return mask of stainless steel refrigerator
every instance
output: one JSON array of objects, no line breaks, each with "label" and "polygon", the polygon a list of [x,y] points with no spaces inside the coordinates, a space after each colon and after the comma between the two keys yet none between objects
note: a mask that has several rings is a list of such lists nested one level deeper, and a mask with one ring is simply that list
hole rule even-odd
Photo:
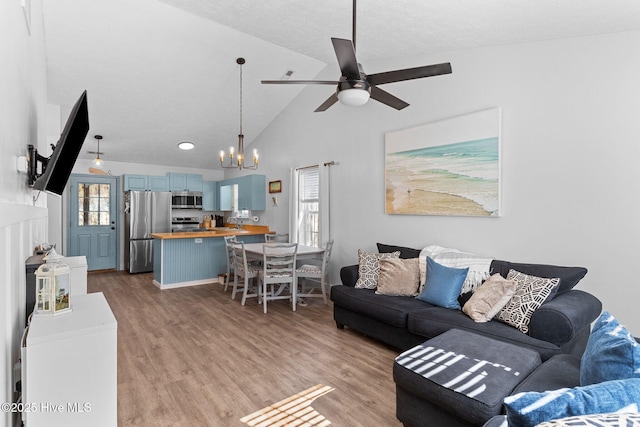
[{"label": "stainless steel refrigerator", "polygon": [[125,263],[128,273],[137,273],[153,271],[153,242],[152,233],[171,232],[171,193],[167,192],[133,191],[127,191],[124,198],[125,210]]}]

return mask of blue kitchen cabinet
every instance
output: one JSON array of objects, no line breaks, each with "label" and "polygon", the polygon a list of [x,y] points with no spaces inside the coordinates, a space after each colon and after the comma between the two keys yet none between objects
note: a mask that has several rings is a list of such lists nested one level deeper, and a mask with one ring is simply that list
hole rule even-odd
[{"label": "blue kitchen cabinet", "polygon": [[148,191],[165,192],[169,191],[169,180],[167,176],[154,176],[130,174],[126,174],[124,177],[124,191]]},{"label": "blue kitchen cabinet", "polygon": [[216,181],[203,181],[203,195],[202,199],[203,205],[203,210],[208,211],[215,211],[220,210],[220,182]]},{"label": "blue kitchen cabinet", "polygon": [[202,176],[197,174],[175,173],[168,173],[169,180],[170,184],[170,191],[182,191],[203,192],[203,185]]},{"label": "blue kitchen cabinet", "polygon": [[262,211],[266,210],[266,175],[246,175],[238,179],[238,204],[239,209],[248,209],[254,211]]}]

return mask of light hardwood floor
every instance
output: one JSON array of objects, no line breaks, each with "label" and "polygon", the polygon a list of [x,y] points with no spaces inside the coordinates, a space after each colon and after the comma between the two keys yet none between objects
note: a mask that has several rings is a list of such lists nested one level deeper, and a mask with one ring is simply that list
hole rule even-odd
[{"label": "light hardwood floor", "polygon": [[[103,292],[118,322],[118,426],[245,426],[241,418],[320,384],[334,388],[309,404],[321,415],[314,418],[314,425],[349,426],[401,426],[395,415],[395,386],[392,379],[392,363],[398,351],[348,329],[338,330],[332,318],[332,304],[324,305],[320,299],[309,300],[308,305],[293,312],[286,301],[270,301],[266,316],[254,298],[244,307],[218,284],[161,291],[152,284],[152,274],[130,275],[124,272],[102,272],[88,274],[88,292]],[[299,420],[286,425],[302,425]]]}]

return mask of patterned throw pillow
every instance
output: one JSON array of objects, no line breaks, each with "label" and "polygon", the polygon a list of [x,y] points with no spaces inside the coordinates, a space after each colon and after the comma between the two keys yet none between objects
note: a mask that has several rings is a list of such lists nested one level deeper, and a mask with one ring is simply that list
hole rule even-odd
[{"label": "patterned throw pillow", "polygon": [[548,279],[532,276],[521,273],[514,270],[510,270],[507,276],[507,280],[512,280],[516,281],[518,285],[514,294],[504,308],[496,315],[496,319],[515,327],[524,333],[528,333],[528,327],[533,314],[547,299],[557,287],[561,279],[557,278]]},{"label": "patterned throw pillow", "polygon": [[638,402],[640,402],[640,379],[634,378],[624,380],[608,381],[583,387],[567,388],[543,392],[525,392],[506,397],[504,402],[509,426],[532,427],[544,422],[566,417],[580,415],[599,414],[613,412],[638,412]]},{"label": "patterned throw pillow", "polygon": [[622,426],[627,427],[640,427],[640,413],[608,413],[604,414],[596,414],[571,417],[567,417],[547,422],[540,423],[535,427],[618,427]]},{"label": "patterned throw pillow", "polygon": [[628,330],[615,319],[609,312],[604,311],[594,325],[581,361],[580,370],[580,382],[583,386],[611,380],[630,378],[640,378],[640,345]]},{"label": "patterned throw pillow", "polygon": [[367,289],[376,289],[379,275],[379,259],[399,258],[401,252],[397,251],[392,253],[384,253],[380,254],[366,251],[360,249],[358,250],[359,264],[358,272],[359,276],[354,288]]}]

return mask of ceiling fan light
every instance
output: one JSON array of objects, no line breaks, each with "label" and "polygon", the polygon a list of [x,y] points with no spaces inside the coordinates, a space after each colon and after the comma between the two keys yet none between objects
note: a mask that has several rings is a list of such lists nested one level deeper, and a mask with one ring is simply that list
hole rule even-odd
[{"label": "ceiling fan light", "polygon": [[350,106],[360,106],[366,104],[370,97],[369,91],[361,89],[351,88],[353,89],[344,89],[339,91],[337,95],[340,102],[345,105]]}]

